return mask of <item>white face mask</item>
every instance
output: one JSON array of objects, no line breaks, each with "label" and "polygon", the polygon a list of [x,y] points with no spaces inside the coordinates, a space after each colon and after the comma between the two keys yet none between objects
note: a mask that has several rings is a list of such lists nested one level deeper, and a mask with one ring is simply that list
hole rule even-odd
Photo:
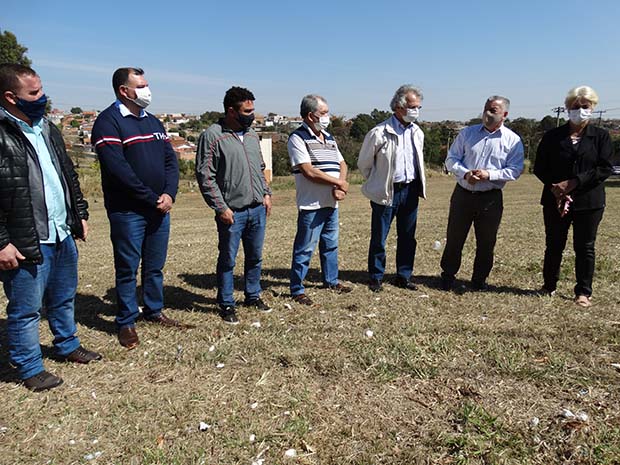
[{"label": "white face mask", "polygon": [[318,122],[314,123],[314,127],[317,131],[326,130],[330,123],[330,119],[329,115],[325,115],[320,117]]},{"label": "white face mask", "polygon": [[578,109],[572,109],[568,111],[570,120],[573,124],[578,125],[582,124],[582,123],[590,120],[592,115],[592,109],[585,109],[582,108]]},{"label": "white face mask", "polygon": [[494,128],[501,123],[504,116],[503,113],[493,113],[488,110],[484,111],[482,117],[483,123],[487,129]]},{"label": "white face mask", "polygon": [[419,116],[419,108],[408,108],[406,109],[406,113],[403,117],[403,121],[410,123],[416,121]]},{"label": "white face mask", "polygon": [[136,95],[136,99],[131,100],[142,108],[146,108],[151,102],[152,95],[149,87],[147,86],[142,88],[135,88]]}]

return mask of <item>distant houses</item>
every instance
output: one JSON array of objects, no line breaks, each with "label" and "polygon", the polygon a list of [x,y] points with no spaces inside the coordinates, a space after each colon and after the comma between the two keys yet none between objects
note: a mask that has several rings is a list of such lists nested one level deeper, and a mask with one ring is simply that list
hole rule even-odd
[{"label": "distant houses", "polygon": [[[85,111],[77,114],[54,109],[48,115],[49,120],[61,128],[68,150],[78,156],[94,159],[95,155],[92,145],[91,137],[93,124],[99,113],[98,111]],[[154,115],[163,123],[170,138],[171,144],[179,160],[195,162],[196,142],[202,129],[194,132],[186,128],[190,124],[199,120],[199,116],[180,113],[165,113]],[[265,174],[269,183],[272,178],[272,140],[280,141],[286,139],[286,135],[273,131],[279,126],[289,127],[293,129],[301,123],[301,118],[289,118],[271,113],[266,117],[257,114],[253,128],[259,133],[261,149],[266,166]]]}]

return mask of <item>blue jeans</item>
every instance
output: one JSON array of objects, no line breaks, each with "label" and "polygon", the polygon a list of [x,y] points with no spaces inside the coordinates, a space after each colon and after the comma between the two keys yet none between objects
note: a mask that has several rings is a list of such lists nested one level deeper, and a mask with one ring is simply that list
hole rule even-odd
[{"label": "blue jeans", "polygon": [[141,273],[143,308],[143,314],[146,319],[158,317],[163,307],[163,269],[166,260],[170,226],[170,214],[162,215],[156,212],[148,215],[131,212],[109,212],[108,216],[110,223],[111,239],[114,253],[116,292],[118,309],[115,321],[118,328],[135,325],[135,321],[139,315],[137,291],[137,271],[141,261]]},{"label": "blue jeans", "polygon": [[42,303],[46,308],[49,327],[54,337],[53,342],[57,354],[62,356],[68,355],[79,347],[80,342],[76,334],[77,330],[74,318],[74,303],[78,278],[77,266],[78,262],[78,252],[73,238],[69,236],[59,244],[44,244],[40,246],[44,262],[40,265],[22,265],[13,270],[0,271],[0,275],[8,301],[7,310],[7,326],[10,358],[17,368],[21,379],[32,377],[44,370],[39,339],[39,325]]},{"label": "blue jeans", "polygon": [[419,198],[418,183],[414,181],[406,185],[394,184],[394,196],[391,206],[384,206],[370,201],[372,211],[371,224],[371,236],[368,257],[369,278],[373,279],[382,280],[385,272],[386,261],[385,244],[392,221],[396,216],[397,229],[396,270],[399,277],[409,280],[412,274],[417,243],[415,237]]},{"label": "blue jeans", "polygon": [[233,296],[234,286],[233,273],[240,241],[242,242],[245,257],[244,266],[244,287],[245,301],[248,302],[259,298],[261,291],[260,280],[262,264],[262,252],[265,234],[266,218],[266,211],[263,204],[234,212],[234,223],[230,225],[222,223],[216,215],[216,220],[219,241],[218,246],[219,252],[216,271],[218,292],[217,293],[217,303],[221,306],[235,306],[235,301]]},{"label": "blue jeans", "polygon": [[319,246],[322,279],[324,285],[338,285],[338,240],[339,228],[337,208],[323,208],[315,210],[302,210],[298,211],[297,231],[294,243],[290,277],[290,290],[293,297],[304,293],[303,281],[306,277],[313,252],[318,242]]}]

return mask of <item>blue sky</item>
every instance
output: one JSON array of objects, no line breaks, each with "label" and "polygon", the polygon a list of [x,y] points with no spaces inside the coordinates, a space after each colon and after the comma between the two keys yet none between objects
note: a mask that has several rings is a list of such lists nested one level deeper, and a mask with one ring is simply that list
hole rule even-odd
[{"label": "blue sky", "polygon": [[319,92],[328,100],[332,113],[350,117],[376,108],[387,109],[394,90],[403,83],[418,85],[425,92],[421,120],[466,119],[478,116],[487,96],[499,93],[512,99],[511,117],[543,118],[551,108],[561,104],[568,89],[581,83],[594,87],[601,99],[598,110],[613,109],[604,116],[620,118],[620,0],[426,1],[311,1],[165,1],[135,2],[111,0],[101,2],[4,0],[0,15],[0,29],[12,31],[28,50],[28,54],[56,108],[104,109],[113,99],[110,76],[118,66],[139,66],[145,69],[154,96],[150,111],[200,113],[209,110],[220,110],[224,93],[232,84],[247,87],[255,93],[257,111],[296,115],[302,95]]}]

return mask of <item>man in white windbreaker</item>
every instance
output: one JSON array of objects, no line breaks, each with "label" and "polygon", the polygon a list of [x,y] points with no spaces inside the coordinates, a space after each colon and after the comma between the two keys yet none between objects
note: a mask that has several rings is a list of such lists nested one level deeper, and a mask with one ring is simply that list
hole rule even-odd
[{"label": "man in white windbreaker", "polygon": [[358,159],[358,167],[365,180],[361,191],[370,201],[372,211],[371,226],[371,235],[368,257],[369,289],[374,292],[379,292],[382,288],[386,262],[385,243],[393,219],[396,218],[397,228],[396,272],[395,286],[415,291],[417,288],[411,280],[417,243],[415,237],[419,198],[426,198],[426,185],[423,154],[424,133],[415,122],[418,118],[423,96],[419,89],[410,85],[403,85],[397,89],[391,101],[392,116],[369,131],[364,140]]}]

